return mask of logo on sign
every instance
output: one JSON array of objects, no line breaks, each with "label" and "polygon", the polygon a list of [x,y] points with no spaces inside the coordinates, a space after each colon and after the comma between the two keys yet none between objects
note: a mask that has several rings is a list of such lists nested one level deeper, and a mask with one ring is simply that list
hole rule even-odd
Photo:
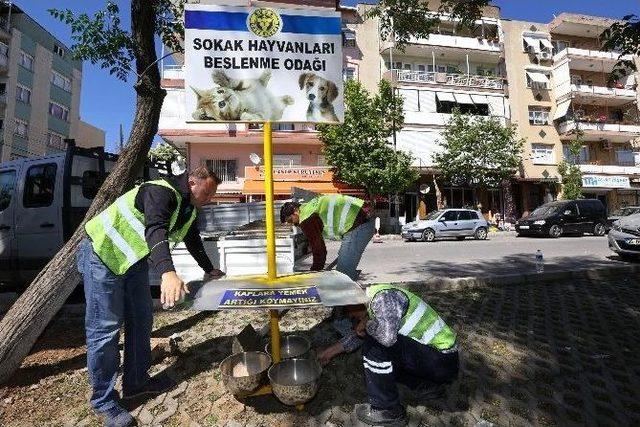
[{"label": "logo on sign", "polygon": [[265,38],[272,37],[280,31],[282,27],[282,21],[280,17],[273,9],[265,8],[257,8],[249,15],[247,25],[250,31],[257,36]]}]

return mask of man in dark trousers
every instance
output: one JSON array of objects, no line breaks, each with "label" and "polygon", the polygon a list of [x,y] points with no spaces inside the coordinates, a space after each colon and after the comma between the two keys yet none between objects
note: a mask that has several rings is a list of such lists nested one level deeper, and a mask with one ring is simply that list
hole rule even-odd
[{"label": "man in dark trousers", "polygon": [[345,333],[343,339],[319,354],[321,362],[326,363],[342,352],[355,350],[362,344],[363,363],[369,404],[356,407],[356,416],[364,424],[379,426],[405,426],[408,421],[404,407],[401,403],[397,385],[402,384],[412,390],[415,397],[422,400],[440,397],[444,394],[444,386],[458,377],[459,359],[455,333],[432,308],[418,296],[400,287],[382,284],[369,286],[366,291],[369,302],[368,307],[363,305],[347,307],[347,314],[357,322],[351,334]]},{"label": "man in dark trousers", "polygon": [[288,223],[300,227],[308,240],[312,251],[313,257],[312,271],[320,271],[325,267],[327,252],[324,239],[343,240],[338,255],[336,270],[345,274],[353,280],[357,279],[357,266],[367,245],[372,239],[374,232],[373,222],[369,217],[364,208],[364,201],[358,198],[338,194],[333,195],[322,195],[314,198],[306,203],[288,202],[283,205],[280,214],[282,223]]},{"label": "man in dark trousers", "polygon": [[84,225],[89,238],[81,242],[78,254],[78,269],[83,277],[86,301],[85,327],[86,331],[88,371],[92,387],[91,406],[104,420],[106,426],[116,427],[134,425],[134,419],[121,405],[115,387],[120,361],[118,344],[120,327],[124,324],[123,399],[166,391],[174,384],[165,376],[151,378],[148,373],[151,360],[150,338],[153,318],[153,307],[149,282],[149,264],[161,277],[161,302],[170,308],[188,292],[186,285],[177,275],[170,254],[171,245],[183,241],[191,254],[209,278],[221,277],[222,273],[214,268],[205,252],[197,226],[197,209],[208,203],[215,194],[220,180],[208,167],[199,167],[173,181],[162,179],[147,182],[127,192]]}]

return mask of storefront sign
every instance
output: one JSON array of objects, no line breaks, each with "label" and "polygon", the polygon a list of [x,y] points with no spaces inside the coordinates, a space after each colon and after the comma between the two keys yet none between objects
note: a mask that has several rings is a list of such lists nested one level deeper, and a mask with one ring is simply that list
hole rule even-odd
[{"label": "storefront sign", "polygon": [[631,188],[630,184],[629,177],[623,176],[595,175],[583,175],[582,177],[583,187],[588,188]]},{"label": "storefront sign", "polygon": [[276,308],[317,305],[322,303],[316,286],[310,287],[304,287],[281,289],[264,288],[262,289],[227,289],[224,294],[219,305],[220,309],[227,308]]},{"label": "storefront sign", "polygon": [[[310,167],[306,166],[298,167],[294,167],[274,166],[273,171],[273,178],[277,181],[307,181],[332,182],[333,178],[333,174],[329,167]],[[245,167],[245,175],[246,179],[259,180],[265,180],[264,167]]]},{"label": "storefront sign", "polygon": [[265,7],[245,7],[187,4],[185,8],[185,68],[186,110],[191,122],[297,122],[336,123],[344,120],[343,85],[342,27],[340,12],[305,9],[277,9]]}]

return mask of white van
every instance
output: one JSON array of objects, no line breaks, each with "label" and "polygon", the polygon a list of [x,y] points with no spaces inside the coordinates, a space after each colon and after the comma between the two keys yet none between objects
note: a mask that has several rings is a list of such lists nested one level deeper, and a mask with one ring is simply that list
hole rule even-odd
[{"label": "white van", "polygon": [[[113,167],[117,159],[116,155],[106,153],[101,149],[89,149],[76,147],[71,143],[65,152],[39,158],[28,158],[0,163],[0,283],[28,284],[52,258],[69,238],[83,219],[92,201],[106,176]],[[157,168],[145,167],[138,177],[144,179],[153,179],[159,176]]]}]

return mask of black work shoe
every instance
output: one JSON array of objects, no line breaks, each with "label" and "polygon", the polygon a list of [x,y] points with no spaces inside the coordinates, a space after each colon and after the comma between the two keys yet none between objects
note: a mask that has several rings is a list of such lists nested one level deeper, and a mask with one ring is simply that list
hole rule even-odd
[{"label": "black work shoe", "polygon": [[408,420],[405,409],[401,406],[396,409],[387,410],[372,408],[370,404],[364,404],[356,407],[355,411],[357,419],[361,422],[370,426],[393,427],[403,427],[408,424]]},{"label": "black work shoe", "polygon": [[127,400],[131,400],[142,397],[146,395],[158,395],[170,390],[176,386],[176,382],[174,381],[165,374],[161,374],[153,377],[139,389],[132,391],[123,392],[123,399]]},{"label": "black work shoe", "polygon": [[99,418],[101,418],[105,427],[128,427],[137,426],[136,420],[132,417],[130,413],[120,406],[117,405],[107,410],[98,413]]}]

